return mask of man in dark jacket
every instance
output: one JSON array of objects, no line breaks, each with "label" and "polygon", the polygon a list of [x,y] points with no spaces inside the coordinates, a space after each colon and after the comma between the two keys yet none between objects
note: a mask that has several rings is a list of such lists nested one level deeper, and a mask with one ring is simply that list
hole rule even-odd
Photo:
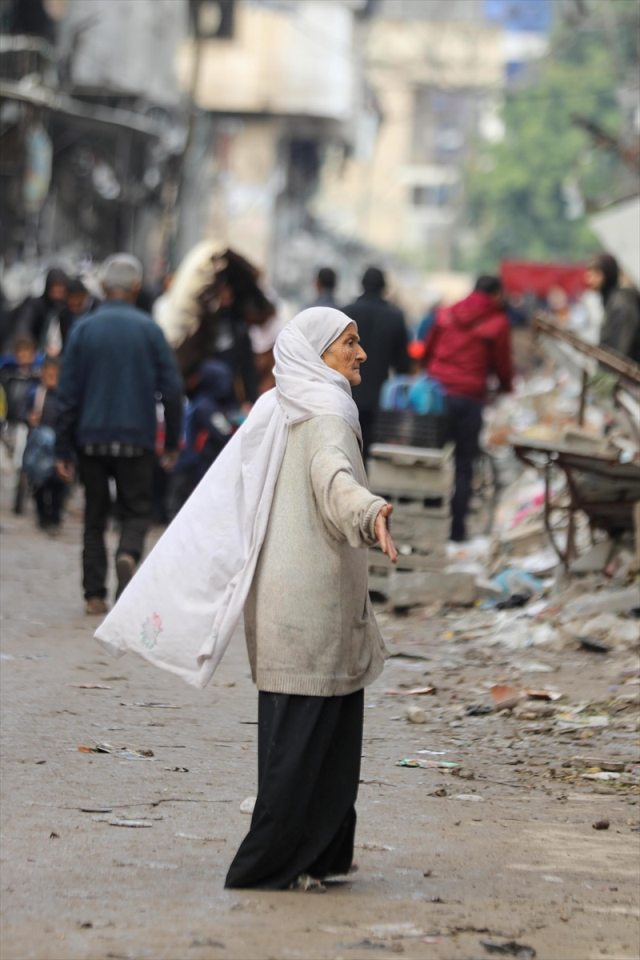
[{"label": "man in dark jacket", "polygon": [[408,336],[403,312],[383,298],[386,282],[382,271],[374,267],[369,267],[362,278],[363,294],[353,303],[344,308],[344,312],[356,322],[362,347],[367,355],[367,362],[362,369],[362,383],[352,389],[353,397],[358,407],[363,438],[363,456],[365,462],[372,439],[374,420],[378,407],[381,388],[393,368],[396,374],[409,373]]},{"label": "man in dark jacket", "polygon": [[482,410],[489,374],[495,374],[504,393],[512,390],[512,366],[510,329],[503,301],[501,282],[497,277],[480,276],[473,291],[467,298],[451,307],[441,309],[426,339],[424,361],[428,373],[443,386],[447,394],[452,426],[452,438],[455,443],[455,489],[451,504],[452,518],[451,541],[466,540],[466,517],[472,490],[473,462],[479,454],[479,437],[482,425]]},{"label": "man in dark jacket", "polygon": [[335,297],[335,292],[337,285],[337,274],[332,268],[324,267],[318,271],[315,283],[317,295],[315,300],[308,307],[330,307],[334,309],[340,309]]},{"label": "man in dark jacket", "polygon": [[105,613],[107,562],[104,535],[110,508],[109,479],[115,479],[122,529],[116,560],[119,593],[125,588],[141,557],[150,514],[156,437],[156,403],[159,396],[165,409],[166,436],[164,465],[169,470],[176,462],[180,426],[182,385],[175,359],[161,330],[149,316],[133,307],[142,279],[142,269],[137,259],[121,253],[108,258],[103,267],[103,283],[107,302],[74,324],[64,357],[59,387],[56,450],[59,476],[68,483],[73,478],[73,462],[77,453],[80,480],[85,488],[86,501],[83,561],[86,612],[93,615]]},{"label": "man in dark jacket", "polygon": [[60,323],[60,318],[66,304],[68,279],[64,271],[54,267],[48,272],[45,282],[45,290],[40,297],[27,299],[19,309],[18,328],[19,332],[32,338],[38,349],[45,351],[47,355],[56,356],[61,352],[63,341]]}]

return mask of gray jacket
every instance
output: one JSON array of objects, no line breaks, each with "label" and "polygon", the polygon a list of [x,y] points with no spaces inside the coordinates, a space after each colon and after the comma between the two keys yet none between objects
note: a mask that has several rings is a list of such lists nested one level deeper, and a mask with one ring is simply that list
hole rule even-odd
[{"label": "gray jacket", "polygon": [[376,544],[374,523],[385,501],[369,492],[355,432],[341,417],[324,415],[290,427],[286,451],[275,491],[266,535],[244,612],[246,636],[253,679],[261,691],[317,696],[349,695],[374,681],[380,675],[387,652],[379,632],[368,595],[368,564],[366,547]]}]

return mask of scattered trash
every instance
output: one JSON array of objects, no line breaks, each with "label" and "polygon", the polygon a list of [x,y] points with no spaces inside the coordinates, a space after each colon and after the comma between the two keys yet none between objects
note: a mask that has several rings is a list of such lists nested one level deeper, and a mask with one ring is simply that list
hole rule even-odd
[{"label": "scattered trash", "polygon": [[490,705],[484,704],[472,704],[466,706],[465,711],[468,716],[478,716],[487,714],[492,713],[493,709]]},{"label": "scattered trash", "polygon": [[416,688],[408,690],[394,689],[389,689],[386,691],[387,695],[399,695],[406,696],[431,694],[436,692],[436,687],[432,686],[428,686],[430,687]]},{"label": "scattered trash", "polygon": [[215,842],[222,843],[226,842],[226,838],[211,837],[196,835],[189,834],[181,832],[175,834],[176,838],[192,840],[202,842]]},{"label": "scattered trash", "polygon": [[412,705],[406,708],[406,716],[409,722],[416,724],[425,724],[427,721],[427,713],[420,707]]},{"label": "scattered trash", "polygon": [[454,799],[462,801],[480,802],[484,802],[484,798],[482,796],[475,794],[463,794],[459,795],[456,795]]},{"label": "scattered trash", "polygon": [[617,591],[603,590],[582,595],[567,603],[564,609],[565,617],[569,620],[590,614],[615,613],[626,613],[638,606],[638,590],[636,585]]},{"label": "scattered trash", "polygon": [[386,845],[373,842],[366,842],[359,844],[354,845],[361,849],[370,851],[387,852],[392,852],[395,848]]},{"label": "scattered trash", "polygon": [[573,728],[577,729],[582,728],[599,728],[609,726],[609,718],[603,715],[580,716],[577,710],[560,713],[558,716],[558,725],[562,728],[568,729]]},{"label": "scattered trash", "polygon": [[383,940],[401,938],[416,938],[425,936],[426,931],[410,922],[397,922],[395,923],[381,924],[368,927],[365,931],[368,936],[374,939]]},{"label": "scattered trash", "polygon": [[113,689],[111,686],[99,684],[92,683],[78,684],[64,683],[65,686],[81,689],[90,689],[109,690]]},{"label": "scattered trash", "polygon": [[616,780],[620,779],[621,775],[620,773],[610,772],[599,772],[582,774],[585,779],[604,781]]},{"label": "scattered trash", "polygon": [[435,768],[442,769],[453,769],[460,765],[451,761],[441,761],[425,760],[409,759],[405,758],[397,762],[396,766],[415,768],[431,769]]},{"label": "scattered trash", "polygon": [[428,660],[432,659],[428,655],[412,651],[400,650],[390,651],[389,659],[398,658],[416,660]]},{"label": "scattered trash", "polygon": [[352,943],[341,943],[337,944],[338,949],[357,949],[380,950],[385,951],[389,949],[385,943],[380,941],[374,941],[367,939],[361,941]]},{"label": "scattered trash", "polygon": [[607,653],[613,649],[611,645],[594,637],[577,637],[578,641],[581,647],[592,652]]},{"label": "scattered trash", "polygon": [[541,879],[546,882],[559,883],[564,883],[563,878],[553,875],[541,875]]},{"label": "scattered trash", "polygon": [[189,769],[185,767],[184,767],[177,766],[172,768],[168,767],[163,768],[167,771],[171,772],[188,773]]},{"label": "scattered trash", "polygon": [[491,581],[494,585],[502,590],[503,600],[496,603],[496,607],[507,609],[511,606],[523,606],[533,596],[542,592],[544,588],[543,581],[526,571],[510,567],[503,571]]},{"label": "scattered trash", "polygon": [[555,702],[563,698],[564,694],[556,691],[542,690],[530,689],[526,689],[525,692],[529,698],[536,700],[546,700]]},{"label": "scattered trash", "polygon": [[522,690],[508,685],[500,684],[496,684],[491,687],[491,693],[495,701],[495,706],[496,710],[507,709],[511,709],[517,705],[521,700],[523,696]]},{"label": "scattered trash", "polygon": [[154,758],[154,754],[152,750],[148,748],[132,748],[125,746],[118,747],[104,741],[103,743],[96,743],[95,747],[78,746],[78,752],[112,754],[128,760],[146,760]]},{"label": "scattered trash", "polygon": [[488,953],[514,956],[520,960],[528,960],[536,957],[536,952],[534,948],[526,945],[520,944],[513,940],[501,944],[495,941],[489,940],[480,940],[480,943]]},{"label": "scattered trash", "polygon": [[112,826],[136,828],[149,828],[153,826],[153,821],[148,819],[131,819],[116,817],[110,819],[106,817],[93,817],[92,819],[97,822],[105,822]]},{"label": "scattered trash", "polygon": [[604,819],[597,821],[592,824],[593,829],[598,830],[608,830],[610,825],[609,820]]},{"label": "scattered trash", "polygon": [[177,709],[181,709],[182,708],[178,705],[169,704],[157,702],[138,702],[130,703],[121,701],[120,706],[129,706],[145,708]]},{"label": "scattered trash", "polygon": [[61,836],[57,833],[53,831],[50,834],[49,838],[52,839],[59,839],[60,837]]},{"label": "scattered trash", "polygon": [[253,797],[249,797],[242,801],[239,808],[242,813],[247,814],[253,814],[257,798]]}]

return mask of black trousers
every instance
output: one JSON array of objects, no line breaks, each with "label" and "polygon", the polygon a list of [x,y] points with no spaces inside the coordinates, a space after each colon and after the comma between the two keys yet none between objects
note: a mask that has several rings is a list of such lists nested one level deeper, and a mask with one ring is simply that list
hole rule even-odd
[{"label": "black trousers", "polygon": [[451,505],[452,522],[451,531],[451,541],[462,541],[466,539],[466,518],[472,490],[473,470],[474,461],[480,455],[479,437],[482,426],[482,403],[469,398],[449,395],[447,399],[449,412],[451,417],[451,438],[455,443],[455,487]]},{"label": "black trousers", "polygon": [[61,521],[61,516],[65,495],[65,483],[56,476],[53,476],[34,491],[34,497],[38,514],[39,526],[44,529],[58,526]]},{"label": "black trousers", "polygon": [[346,874],[352,862],[356,821],[355,803],[358,791],[362,745],[364,690],[346,696],[325,698],[259,692],[258,795],[249,833],[242,843],[228,871],[225,887],[237,888],[285,889],[303,872],[321,880],[327,874]]},{"label": "black trousers", "polygon": [[141,558],[151,510],[155,453],[146,452],[140,456],[130,457],[90,456],[81,454],[79,460],[79,476],[85,488],[85,519],[83,561],[83,586],[86,599],[106,596],[107,559],[105,540],[105,530],[111,507],[109,479],[115,479],[117,495],[116,511],[121,524],[121,534],[117,555],[128,553],[137,561]]}]

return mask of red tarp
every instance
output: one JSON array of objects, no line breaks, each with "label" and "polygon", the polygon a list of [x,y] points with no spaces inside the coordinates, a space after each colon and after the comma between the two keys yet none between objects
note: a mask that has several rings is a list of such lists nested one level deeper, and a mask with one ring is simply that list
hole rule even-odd
[{"label": "red tarp", "polygon": [[560,287],[570,299],[577,299],[585,289],[584,275],[585,267],[579,264],[545,263],[539,263],[524,261],[502,261],[501,266],[501,278],[507,294],[515,295],[533,292],[538,296],[546,298],[551,287]]}]

